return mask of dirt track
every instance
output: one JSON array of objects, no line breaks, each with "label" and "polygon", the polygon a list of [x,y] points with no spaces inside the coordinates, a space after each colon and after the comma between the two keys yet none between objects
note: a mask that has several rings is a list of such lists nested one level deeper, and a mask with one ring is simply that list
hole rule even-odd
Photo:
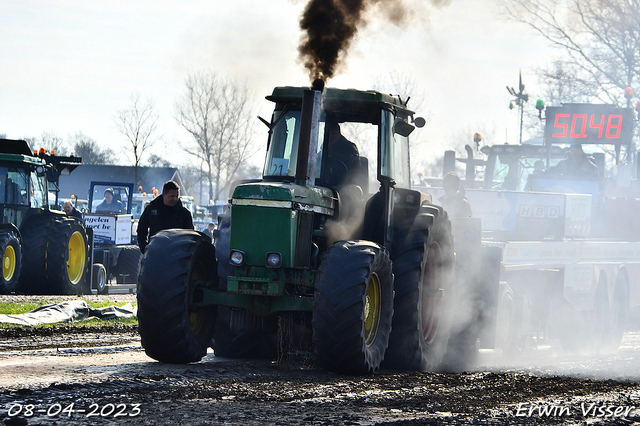
[{"label": "dirt track", "polygon": [[204,425],[313,425],[548,424],[640,424],[640,332],[626,333],[621,350],[612,355],[570,356],[547,349],[541,354],[529,353],[515,363],[509,363],[497,353],[483,353],[478,371],[461,374],[408,373],[383,371],[367,377],[341,376],[318,370],[310,359],[298,359],[286,367],[263,361],[248,361],[217,358],[211,353],[199,363],[188,365],[170,365],[158,363],[147,357],[141,349],[135,327],[125,327],[89,329],[82,333],[66,327],[56,333],[0,332],[0,418],[10,425],[64,424],[68,425],[118,424],[137,425],[175,424]]}]

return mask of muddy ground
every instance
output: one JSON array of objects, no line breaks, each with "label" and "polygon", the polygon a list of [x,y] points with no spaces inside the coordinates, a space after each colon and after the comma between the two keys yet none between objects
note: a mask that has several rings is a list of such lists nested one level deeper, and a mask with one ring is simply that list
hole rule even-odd
[{"label": "muddy ground", "polygon": [[365,377],[342,376],[321,371],[310,358],[293,359],[287,366],[265,361],[249,361],[218,358],[211,352],[201,362],[188,365],[171,365],[155,362],[143,353],[135,325],[83,329],[64,327],[53,332],[28,329],[0,330],[0,421],[7,425],[177,425],[402,425],[473,424],[492,425],[515,424],[640,424],[640,332],[626,332],[621,348],[615,354],[570,355],[557,348],[541,347],[523,354],[516,360],[505,359],[499,352],[482,352],[477,370],[458,374],[415,373],[384,371]]}]

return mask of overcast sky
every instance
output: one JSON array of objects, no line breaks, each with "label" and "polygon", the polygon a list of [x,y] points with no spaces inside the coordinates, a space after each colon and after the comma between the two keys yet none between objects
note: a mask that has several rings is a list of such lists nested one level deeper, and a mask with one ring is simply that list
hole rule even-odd
[{"label": "overcast sky", "polygon": [[[264,98],[276,85],[309,85],[308,76],[296,58],[301,32],[297,24],[305,2],[288,0],[138,0],[55,0],[5,0],[0,2],[0,132],[11,138],[40,137],[44,131],[65,137],[80,131],[116,151],[126,144],[124,138],[116,129],[113,118],[119,110],[129,107],[132,92],[154,100],[160,117],[163,139],[170,147],[158,146],[158,153],[174,160],[172,145],[189,137],[176,124],[173,113],[175,100],[182,92],[186,75],[193,70],[211,70],[247,83],[256,96],[260,115],[269,119],[271,105]],[[473,131],[485,128],[492,143],[518,143],[518,115],[507,108],[511,97],[504,86],[517,86],[520,68],[534,107],[536,94],[534,69],[549,62],[556,53],[526,28],[500,17],[496,0],[451,0],[450,5],[425,13],[425,7],[416,9],[421,19],[405,29],[374,18],[359,34],[339,75],[328,82],[331,87],[368,89],[391,72],[399,72],[409,76],[426,95],[420,113],[428,117],[426,132],[429,148],[439,152],[467,133],[470,141]],[[259,164],[264,156],[262,147],[255,157]],[[265,127],[261,130],[260,141],[266,140]]]}]

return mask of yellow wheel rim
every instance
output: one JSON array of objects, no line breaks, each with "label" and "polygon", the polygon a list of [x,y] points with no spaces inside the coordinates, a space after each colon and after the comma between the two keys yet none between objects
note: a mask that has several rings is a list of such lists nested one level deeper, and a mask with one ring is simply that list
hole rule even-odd
[{"label": "yellow wheel rim", "polygon": [[67,264],[67,271],[70,282],[75,285],[81,281],[84,272],[86,259],[86,249],[83,236],[80,231],[75,231],[72,235],[69,241],[69,254]]},{"label": "yellow wheel rim", "polygon": [[375,273],[373,273],[368,283],[364,309],[364,317],[365,339],[367,347],[372,346],[376,339],[379,328],[381,313],[381,286],[379,276]]},{"label": "yellow wheel rim", "polygon": [[3,277],[6,282],[11,281],[15,273],[16,265],[16,254],[13,246],[9,245],[5,249],[3,255]]}]

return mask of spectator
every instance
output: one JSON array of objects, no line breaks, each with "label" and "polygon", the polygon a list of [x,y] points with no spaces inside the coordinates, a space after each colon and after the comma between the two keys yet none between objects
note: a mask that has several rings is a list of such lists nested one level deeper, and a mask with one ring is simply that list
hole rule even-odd
[{"label": "spectator", "polygon": [[215,225],[213,222],[209,222],[207,228],[203,230],[203,233],[207,235],[213,240],[214,236],[213,232],[215,229]]},{"label": "spectator", "polygon": [[75,217],[81,220],[82,222],[83,218],[83,214],[74,207],[70,201],[65,201],[63,204],[63,209],[67,216],[71,217]]},{"label": "spectator", "polygon": [[449,172],[444,176],[442,186],[445,192],[444,196],[440,198],[443,207],[448,213],[450,217],[471,217],[472,213],[471,208],[467,200],[463,189],[460,188],[461,181],[458,175],[454,172]]},{"label": "spectator", "polygon": [[104,199],[101,204],[96,207],[96,212],[107,212],[120,213],[124,212],[124,207],[123,203],[119,200],[115,199],[114,192],[112,188],[107,188],[104,192]]},{"label": "spectator", "polygon": [[145,253],[146,247],[153,236],[161,230],[176,228],[188,229],[193,230],[194,228],[191,212],[183,206],[179,198],[179,193],[180,187],[173,181],[168,181],[164,184],[162,194],[151,201],[142,214],[139,221],[137,230],[138,244],[142,253]]}]

